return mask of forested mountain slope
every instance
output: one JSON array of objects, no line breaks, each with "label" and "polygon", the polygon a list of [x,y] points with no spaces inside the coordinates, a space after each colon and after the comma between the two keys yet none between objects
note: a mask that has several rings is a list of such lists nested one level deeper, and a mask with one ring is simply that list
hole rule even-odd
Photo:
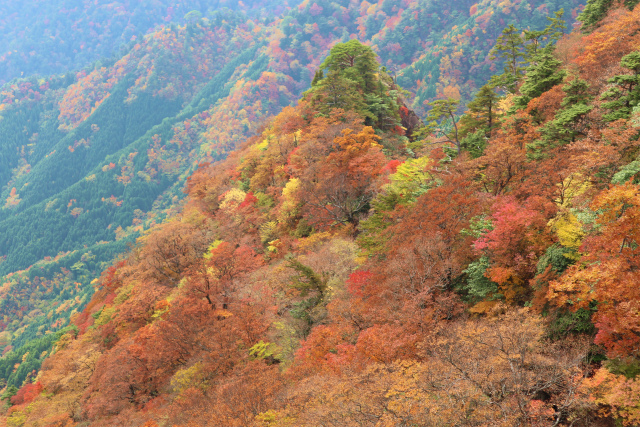
[{"label": "forested mountain slope", "polygon": [[[219,160],[248,136],[259,131],[268,118],[293,102],[306,90],[332,45],[355,37],[371,45],[394,80],[417,95],[403,94],[407,106],[422,112],[428,99],[438,95],[459,97],[464,103],[490,76],[490,70],[502,68],[500,58],[491,61],[489,53],[506,21],[533,31],[546,27],[550,11],[564,6],[568,20],[577,13],[581,4],[573,0],[546,2],[448,2],[387,0],[376,3],[344,1],[334,2],[304,2],[273,21],[225,9],[201,18],[192,13],[186,25],[167,25],[135,40],[118,56],[100,61],[83,70],[59,76],[21,78],[3,86],[0,97],[0,201],[0,284],[0,343],[6,356],[0,362],[0,375],[13,387],[34,376],[55,336],[90,299],[99,273],[150,227],[163,221],[182,200],[184,182],[200,163]],[[371,94],[365,100],[377,116],[386,114],[379,94]],[[417,122],[414,116],[405,118],[405,125]]]},{"label": "forested mountain slope", "polygon": [[184,24],[223,8],[242,10],[254,17],[259,16],[272,20],[290,6],[297,6],[297,1],[288,2],[279,0],[249,0],[242,2],[232,2],[221,0],[193,1],[169,1],[129,0],[113,2],[60,0],[53,2],[38,0],[11,1],[2,0],[0,7],[0,85],[15,78],[62,73],[89,65],[97,60],[103,60],[120,54],[120,48],[130,43],[134,43],[155,27],[171,23]]},{"label": "forested mountain slope", "polygon": [[554,22],[540,35],[552,43],[534,46],[530,34],[505,28],[495,50],[512,60],[479,91],[462,117],[457,117],[457,99],[444,97],[431,103],[425,127],[400,126],[411,113],[392,75],[378,68],[373,50],[355,40],[335,45],[297,104],[286,108],[221,162],[200,166],[187,180],[187,198],[179,212],[138,239],[130,253],[102,274],[95,296],[57,343],[41,372],[12,396],[4,421],[8,425],[100,425],[147,426],[180,425],[272,426],[362,425],[593,426],[637,425],[640,420],[638,386],[640,334],[638,303],[640,220],[640,7],[612,7],[585,32],[561,37]]}]

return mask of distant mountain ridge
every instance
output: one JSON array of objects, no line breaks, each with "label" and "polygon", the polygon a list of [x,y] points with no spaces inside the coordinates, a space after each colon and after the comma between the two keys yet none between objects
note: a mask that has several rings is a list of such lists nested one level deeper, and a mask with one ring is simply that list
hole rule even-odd
[{"label": "distant mountain ridge", "polygon": [[285,0],[249,0],[242,2],[219,0],[198,1],[194,0],[170,1],[165,0],[155,1],[146,0],[134,1],[126,0],[110,2],[79,2],[71,0],[62,0],[53,2],[38,0],[14,1],[0,1],[0,81],[0,85],[19,77],[56,74],[84,67],[98,60],[118,56],[121,48],[139,39],[159,25],[180,24],[223,8],[246,12],[251,16],[279,16],[288,6]]}]

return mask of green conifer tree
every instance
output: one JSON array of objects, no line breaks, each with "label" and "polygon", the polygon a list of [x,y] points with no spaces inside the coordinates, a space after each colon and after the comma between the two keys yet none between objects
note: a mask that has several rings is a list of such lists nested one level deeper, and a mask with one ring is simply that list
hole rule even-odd
[{"label": "green conifer tree", "polygon": [[524,59],[525,55],[524,50],[524,42],[520,30],[516,28],[512,23],[504,29],[501,36],[499,36],[493,49],[492,48],[490,59],[503,59],[505,64],[503,74],[493,76],[490,83],[494,86],[498,86],[510,93],[515,93],[517,88],[517,84],[523,75],[525,70]]},{"label": "green conifer tree", "polygon": [[524,37],[526,57],[527,58],[535,59],[540,52],[546,45],[557,42],[564,33],[566,28],[566,24],[562,17],[564,10],[560,9],[554,13],[554,17],[547,17],[547,19],[550,23],[544,30],[524,30]]},{"label": "green conifer tree", "polygon": [[576,137],[585,133],[588,127],[584,121],[585,116],[594,108],[591,104],[592,97],[589,93],[589,86],[587,82],[581,79],[576,77],[567,82],[563,87],[563,90],[566,94],[561,103],[561,108],[556,114],[553,120],[546,124],[541,131],[543,137],[528,146],[530,158],[540,158],[547,149],[574,141]]},{"label": "green conifer tree", "polygon": [[588,0],[582,12],[577,19],[583,23],[583,27],[588,30],[594,29],[597,25],[606,15],[609,10],[616,4],[622,3],[625,6],[630,10],[639,3],[640,0],[626,0],[622,1],[610,0]]},{"label": "green conifer tree", "polygon": [[370,47],[364,45],[357,40],[353,39],[346,43],[341,43],[334,46],[331,50],[329,55],[320,66],[322,70],[326,69],[329,73],[334,72],[340,73],[344,77],[357,83],[360,88],[366,92],[375,91],[377,83],[376,75],[379,67],[375,54]]},{"label": "green conifer tree", "polygon": [[486,84],[477,92],[473,100],[467,106],[467,111],[460,121],[460,133],[461,137],[465,137],[470,134],[476,133],[480,129],[485,137],[489,138],[497,124],[497,105],[499,98],[494,89],[490,84]]},{"label": "green conifer tree", "polygon": [[350,111],[355,111],[364,118],[366,124],[383,130],[390,129],[399,124],[398,105],[397,101],[399,94],[393,81],[384,68],[380,68],[375,55],[371,48],[354,39],[334,46],[314,77],[311,89],[304,94],[311,100],[313,105],[321,114],[330,114],[331,110],[338,108]]},{"label": "green conifer tree", "polygon": [[458,109],[459,101],[452,98],[435,100],[428,104],[431,108],[428,115],[425,120],[427,124],[422,128],[418,132],[419,137],[426,137],[433,135],[444,142],[454,146],[458,155],[460,154],[461,148],[458,120],[456,113]]},{"label": "green conifer tree", "polygon": [[629,118],[633,108],[640,103],[640,50],[629,54],[623,57],[620,64],[623,67],[631,70],[632,74],[625,74],[612,77],[607,81],[613,85],[601,95],[601,99],[606,100],[602,105],[603,108],[611,111],[603,115],[604,120],[611,121]]},{"label": "green conifer tree", "polygon": [[539,96],[564,80],[566,72],[559,69],[562,63],[553,56],[553,45],[547,45],[539,54],[535,61],[528,67],[524,82],[520,88],[521,95],[516,99],[515,106],[518,108],[524,108],[530,100]]}]

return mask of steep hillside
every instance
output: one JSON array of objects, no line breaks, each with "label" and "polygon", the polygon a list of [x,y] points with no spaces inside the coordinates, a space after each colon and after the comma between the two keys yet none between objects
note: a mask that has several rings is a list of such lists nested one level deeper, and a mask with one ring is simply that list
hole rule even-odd
[{"label": "steep hillside", "polygon": [[71,330],[62,336],[37,377],[12,396],[5,420],[8,425],[184,425],[271,426],[363,425],[594,426],[636,425],[640,420],[638,386],[640,334],[638,303],[640,220],[640,6],[632,10],[614,8],[586,34],[558,35],[553,21],[541,35],[557,43],[534,47],[527,33],[505,29],[497,46],[516,45],[508,54],[527,70],[507,66],[479,91],[462,117],[457,117],[454,97],[433,101],[424,127],[400,126],[411,114],[391,74],[378,68],[373,51],[355,40],[334,46],[297,106],[286,108],[222,162],[200,166],[187,181],[187,198],[179,213],[141,236],[128,256],[101,274],[98,290],[83,312],[73,317]]},{"label": "steep hillside", "polygon": [[[1,122],[3,153],[16,153],[16,167],[7,167],[4,207],[0,211],[0,251],[4,256],[0,268],[4,276],[0,302],[5,351],[21,346],[67,324],[69,316],[88,301],[93,292],[92,282],[113,258],[127,249],[127,245],[146,228],[163,219],[166,209],[173,207],[182,196],[181,190],[185,177],[205,156],[194,154],[200,150],[204,122],[211,119],[209,109],[219,101],[228,98],[234,89],[229,81],[244,74],[254,77],[261,72],[251,68],[260,41],[199,27],[188,40],[187,28],[156,33],[109,69],[101,68],[86,74],[80,73],[70,86],[58,88],[59,80],[43,83],[45,101],[18,99],[6,108]],[[180,43],[195,40],[201,47],[206,43],[219,43],[228,48],[214,52],[201,49],[184,52]],[[181,69],[192,78],[189,84],[169,66],[167,59],[192,64]],[[211,159],[221,158],[230,146],[217,141],[206,155]],[[10,383],[19,384],[32,369],[13,373]],[[98,88],[91,82],[108,75],[108,81]],[[264,112],[274,113],[281,107],[275,105]],[[167,79],[175,79],[176,91]],[[20,357],[28,350],[22,349],[16,356]]]},{"label": "steep hillside", "polygon": [[38,75],[64,73],[71,69],[82,68],[96,61],[119,55],[126,45],[138,41],[148,32],[158,26],[170,23],[184,24],[210,14],[224,7],[247,12],[253,16],[274,19],[289,6],[294,6],[298,3],[278,0],[248,0],[244,2],[229,2],[225,0],[210,0],[206,2],[187,0],[178,2],[165,0],[157,1],[142,0],[106,2],[102,1],[82,2],[63,0],[52,2],[33,0],[0,2],[0,85],[16,78]]},{"label": "steep hillside", "polygon": [[[88,303],[100,272],[141,235],[173,213],[184,196],[181,188],[198,164],[219,160],[248,136],[260,131],[266,120],[294,102],[308,87],[332,45],[356,37],[371,45],[394,80],[418,95],[403,94],[407,106],[421,112],[428,97],[450,95],[465,100],[490,77],[490,69],[503,67],[499,57],[491,61],[489,52],[506,20],[512,19],[529,34],[547,26],[549,3],[535,2],[446,2],[389,0],[373,3],[344,1],[336,2],[304,2],[276,20],[258,19],[244,13],[222,10],[202,18],[193,13],[187,25],[162,26],[131,44],[120,56],[62,76],[19,79],[3,87],[0,108],[0,176],[2,205],[0,209],[0,325],[3,329],[0,344],[5,356],[0,375],[10,385],[19,387],[27,377],[32,378],[46,354],[30,347],[46,348],[55,338],[55,333],[68,325],[69,318]],[[378,94],[362,100],[378,118],[386,114]],[[580,3],[569,0],[552,3],[575,15]],[[416,123],[416,116],[406,117],[403,124]],[[539,43],[548,43],[548,36],[538,36]],[[14,366],[29,353],[19,368]]]}]

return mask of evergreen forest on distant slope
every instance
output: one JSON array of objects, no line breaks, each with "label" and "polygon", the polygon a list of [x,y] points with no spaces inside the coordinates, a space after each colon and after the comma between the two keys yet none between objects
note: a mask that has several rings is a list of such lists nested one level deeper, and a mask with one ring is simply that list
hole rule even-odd
[{"label": "evergreen forest on distant slope", "polygon": [[[94,62],[118,56],[131,44],[142,38],[145,34],[162,25],[178,24],[183,25],[225,8],[245,12],[253,18],[258,16],[271,21],[288,8],[288,2],[281,0],[248,0],[244,2],[235,2],[224,0],[199,0],[171,1],[129,0],[112,2],[60,0],[55,1],[29,0],[21,1],[3,0],[0,4],[0,85],[14,78],[65,73],[71,70],[84,67]],[[293,0],[292,6],[298,4]]]}]

